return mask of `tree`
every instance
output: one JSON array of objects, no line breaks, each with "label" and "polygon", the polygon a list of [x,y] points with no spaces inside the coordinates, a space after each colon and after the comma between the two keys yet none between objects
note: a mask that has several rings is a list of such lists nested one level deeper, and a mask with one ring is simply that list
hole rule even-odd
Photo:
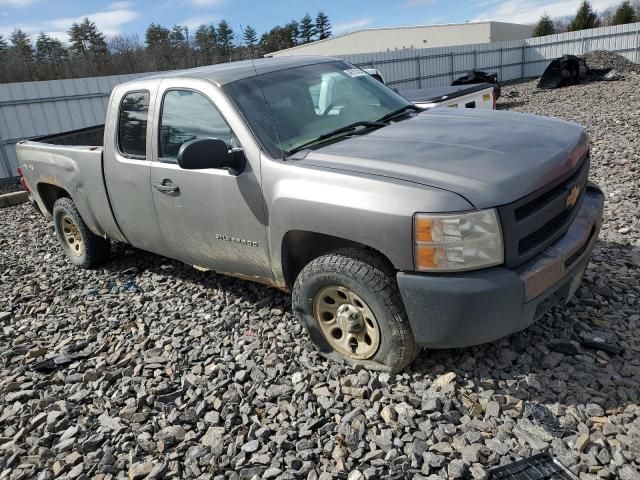
[{"label": "tree", "polygon": [[121,73],[134,73],[154,68],[146,61],[148,57],[139,39],[138,35],[115,35],[108,40],[108,48],[111,54],[111,62],[116,72]]},{"label": "tree", "polygon": [[312,19],[308,12],[301,20],[299,26],[299,32],[300,38],[304,44],[309,43],[313,41],[316,34],[316,28]]},{"label": "tree", "polygon": [[35,57],[37,61],[43,64],[49,64],[53,65],[55,69],[62,68],[63,62],[67,56],[67,52],[60,40],[51,37],[44,32],[41,32],[36,41],[36,52]]},{"label": "tree", "polygon": [[576,15],[571,21],[568,27],[568,31],[575,31],[599,27],[599,20],[597,15],[590,4],[587,0],[583,0],[577,11]]},{"label": "tree", "polygon": [[292,20],[285,25],[284,28],[288,33],[289,41],[289,47],[285,47],[287,48],[298,45],[300,36],[300,27],[298,21]]},{"label": "tree", "polygon": [[147,29],[145,33],[145,42],[149,48],[165,48],[169,47],[170,43],[169,39],[170,33],[169,29],[165,28],[158,24],[152,23]]},{"label": "tree", "polygon": [[315,20],[316,24],[316,29],[319,40],[325,39],[331,37],[331,27],[328,16],[321,10],[317,15]]},{"label": "tree", "polygon": [[231,53],[232,45],[234,37],[234,33],[227,21],[223,19],[219,23],[217,29],[217,44],[223,61],[227,62],[231,60]]},{"label": "tree", "polygon": [[213,62],[216,56],[217,44],[217,33],[215,27],[212,25],[207,25],[203,24],[199,26],[194,35],[194,44],[195,48],[200,54],[201,62],[204,64],[208,64]]},{"label": "tree", "polygon": [[614,14],[611,23],[613,25],[618,25],[632,23],[639,21],[636,13],[628,0],[623,2],[619,5]]},{"label": "tree", "polygon": [[156,70],[161,70],[173,67],[170,52],[170,30],[156,23],[152,23],[147,29],[145,33],[145,43],[147,44],[147,48],[154,60]]},{"label": "tree", "polygon": [[288,27],[277,26],[262,35],[259,44],[263,53],[268,53],[289,48],[295,45],[292,36],[292,30]]},{"label": "tree", "polygon": [[0,34],[0,52],[5,51],[8,49],[8,43],[6,39],[5,40],[2,34]]},{"label": "tree", "polygon": [[538,37],[542,36],[549,35],[556,33],[554,23],[550,16],[545,13],[539,20],[535,27],[533,31],[533,36]]},{"label": "tree", "polygon": [[27,71],[29,80],[33,80],[32,63],[34,59],[34,53],[32,44],[29,35],[19,28],[14,30],[10,37],[13,52],[16,54],[17,58],[23,62]]},{"label": "tree", "polygon": [[258,41],[256,29],[249,25],[244,29],[243,37],[244,43],[249,47],[253,47],[257,42]]},{"label": "tree", "polygon": [[105,55],[108,51],[105,36],[97,27],[95,23],[88,18],[84,18],[80,24],[74,22],[71,28],[68,32],[70,46],[69,50],[73,54],[85,57],[90,56],[94,58]]}]

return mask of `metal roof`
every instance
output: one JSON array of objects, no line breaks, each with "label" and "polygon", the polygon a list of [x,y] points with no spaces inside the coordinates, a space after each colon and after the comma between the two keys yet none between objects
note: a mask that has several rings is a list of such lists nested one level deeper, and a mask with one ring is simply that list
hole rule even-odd
[{"label": "metal roof", "polygon": [[342,60],[335,58],[323,56],[292,56],[286,57],[262,58],[254,60],[246,60],[167,72],[160,73],[147,77],[141,78],[135,81],[143,80],[182,77],[205,79],[221,85],[260,74],[264,74],[285,69],[308,65]]}]

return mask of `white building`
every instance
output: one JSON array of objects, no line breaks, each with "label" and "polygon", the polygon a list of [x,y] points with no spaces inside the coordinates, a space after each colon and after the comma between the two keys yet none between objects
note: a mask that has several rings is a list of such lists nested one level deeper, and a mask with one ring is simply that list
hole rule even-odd
[{"label": "white building", "polygon": [[492,42],[496,41],[526,39],[532,36],[533,26],[527,25],[491,21],[456,24],[431,25],[400,27],[372,28],[355,31],[268,54],[266,56],[299,55],[340,55],[389,51],[406,49],[439,47]]}]

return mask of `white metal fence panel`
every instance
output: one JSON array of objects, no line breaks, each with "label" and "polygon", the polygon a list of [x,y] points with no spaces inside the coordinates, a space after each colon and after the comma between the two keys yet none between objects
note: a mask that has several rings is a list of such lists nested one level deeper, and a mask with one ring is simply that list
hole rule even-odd
[{"label": "white metal fence panel", "polygon": [[[401,89],[424,88],[449,85],[453,79],[473,69],[497,73],[500,81],[540,75],[551,60],[565,54],[581,54],[594,50],[607,50],[616,52],[635,62],[640,64],[640,23],[558,34],[530,39],[436,48],[402,50],[340,56],[346,60],[365,68],[378,68],[390,86]],[[17,167],[15,155],[15,143],[23,139],[93,126],[103,123],[109,94],[116,84],[150,74],[140,74],[0,85],[0,180],[13,176]]]},{"label": "white metal fence panel", "polygon": [[449,85],[452,79],[469,70],[476,69],[498,74],[499,81],[504,81],[540,75],[551,60],[565,54],[579,55],[594,50],[607,50],[616,52],[635,62],[640,64],[640,23],[563,33],[530,39],[448,47],[403,50],[353,55],[344,55],[340,57],[361,67],[378,69],[392,87],[404,89]]},{"label": "white metal fence panel", "polygon": [[16,176],[17,162],[14,145],[20,140],[94,126],[104,123],[109,95],[115,85],[149,74],[139,74],[45,81],[4,84],[0,85],[0,180]]}]

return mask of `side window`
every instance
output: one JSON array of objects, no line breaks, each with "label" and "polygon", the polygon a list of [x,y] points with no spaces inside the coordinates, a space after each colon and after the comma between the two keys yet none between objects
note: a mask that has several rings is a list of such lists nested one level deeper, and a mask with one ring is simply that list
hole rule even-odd
[{"label": "side window", "polygon": [[186,90],[169,90],[164,97],[162,106],[160,130],[160,160],[167,162],[176,162],[177,155],[181,145],[186,142],[200,137],[214,137],[225,141],[227,145],[231,145],[232,132],[221,115],[208,98],[197,92]]},{"label": "side window", "polygon": [[149,102],[149,91],[139,91],[126,94],[123,98],[120,107],[118,129],[118,146],[121,153],[127,157],[139,159],[146,159],[146,137]]}]

